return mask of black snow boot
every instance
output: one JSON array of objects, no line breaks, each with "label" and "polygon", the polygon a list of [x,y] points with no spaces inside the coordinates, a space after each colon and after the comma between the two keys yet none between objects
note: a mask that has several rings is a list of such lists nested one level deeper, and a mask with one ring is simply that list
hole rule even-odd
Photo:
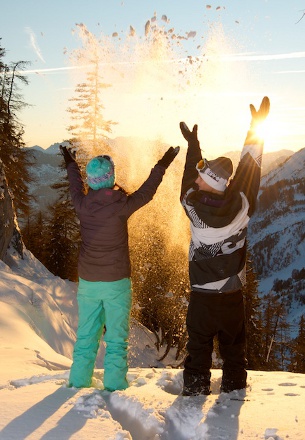
[{"label": "black snow boot", "polygon": [[238,390],[246,388],[247,382],[246,384],[247,374],[246,370],[237,370],[235,371],[223,371],[223,375],[220,390],[220,392],[229,393],[235,390]]},{"label": "black snow boot", "polygon": [[210,387],[210,379],[211,373],[207,371],[207,374],[191,374],[185,371],[183,375],[184,379],[184,384],[182,392],[182,396],[190,396],[207,395],[211,394]]}]

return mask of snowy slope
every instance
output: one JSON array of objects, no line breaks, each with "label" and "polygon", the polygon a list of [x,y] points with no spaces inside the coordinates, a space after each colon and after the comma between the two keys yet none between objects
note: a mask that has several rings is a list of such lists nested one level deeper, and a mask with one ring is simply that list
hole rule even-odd
[{"label": "snowy slope", "polygon": [[[57,352],[68,357],[72,357],[72,353],[75,335],[69,316],[69,308],[75,307],[72,303],[72,289],[70,289],[70,294],[61,299],[61,293],[64,288],[64,282],[58,278],[53,277],[53,283],[50,283],[50,274],[27,250],[25,253],[25,267],[29,267],[29,274],[23,274],[24,269],[16,268],[11,269],[0,260],[1,282],[0,300],[3,308],[3,302],[12,314],[19,314],[35,333]],[[64,314],[59,304],[64,300],[67,313]],[[31,275],[31,263],[39,270],[34,275]],[[75,310],[70,314],[75,316]],[[27,279],[23,278],[26,275]]]},{"label": "snowy slope", "polygon": [[267,175],[262,178],[261,186],[264,187],[264,186],[273,184],[278,181],[286,179],[288,180],[301,179],[305,177],[305,171],[304,167],[305,161],[305,147],[297,152],[286,158],[281,165],[274,170],[270,171]]},{"label": "snowy slope", "polygon": [[[305,266],[305,148],[285,160],[283,164],[266,175],[262,178],[257,210],[251,220],[249,230],[249,243],[252,250],[252,259],[259,278],[259,290],[263,295],[271,292],[273,297],[283,292],[282,300],[286,303],[287,316],[285,320],[290,325],[290,338],[296,337],[299,329],[300,316],[305,315],[305,288],[304,277],[300,277],[299,274]],[[285,287],[276,290],[276,285],[281,285]]]},{"label": "snowy slope", "polygon": [[[19,314],[35,333],[40,337],[53,349],[71,360],[77,327],[77,303],[76,298],[77,284],[57,277],[50,273],[29,251],[25,250],[23,259],[13,252],[9,255],[10,267],[5,264],[0,260],[0,304],[10,305],[13,313]],[[158,353],[155,347],[155,338],[151,332],[139,323],[132,319],[131,324],[130,338],[131,348],[129,352],[129,365],[134,366],[165,366],[157,360],[163,353]],[[97,359],[97,367],[103,367],[104,346],[102,343]]]},{"label": "snowy slope", "polygon": [[280,372],[248,372],[248,387],[246,391],[219,394],[221,370],[212,370],[212,395],[205,397],[181,397],[182,369],[148,367],[157,357],[151,333],[134,322],[131,333],[130,350],[132,354],[128,378],[130,386],[127,390],[110,393],[103,390],[103,369],[97,368],[94,374],[93,387],[81,390],[66,388],[71,362],[69,355],[74,336],[70,324],[76,324],[75,307],[75,284],[58,279],[48,272],[30,253],[26,252],[26,257],[23,261],[12,255],[10,267],[0,262],[0,405],[1,409],[0,426],[0,440],[7,440],[74,440],[96,439],[103,440],[234,440],[248,439],[281,440],[287,439],[305,440],[305,414],[304,409],[305,387],[305,375]]},{"label": "snowy slope", "polygon": [[[218,394],[217,389],[220,381],[219,370],[213,370],[213,393],[207,397],[180,397],[182,371],[147,369],[130,369],[128,376],[130,386],[127,390],[110,393],[94,387],[82,390],[70,389],[65,386],[67,372],[46,372],[37,376],[27,376],[20,380],[12,380],[0,390],[1,417],[0,422],[0,438],[6,440],[18,440],[26,438],[32,440],[44,439],[53,440],[63,439],[138,440],[237,440],[246,439],[283,440],[287,439],[304,440],[305,417],[303,407],[305,392],[305,379],[303,375],[270,372],[266,373],[251,372],[249,380],[249,390],[245,393]],[[95,373],[102,379],[103,371]]]},{"label": "snowy slope", "polygon": [[249,242],[254,252],[256,269],[262,281],[268,278],[273,280],[282,276],[289,277],[293,269],[300,269],[305,266],[305,193],[303,185],[305,174],[305,148],[290,157],[279,167],[272,171],[262,178],[256,213],[252,217],[249,230]]}]

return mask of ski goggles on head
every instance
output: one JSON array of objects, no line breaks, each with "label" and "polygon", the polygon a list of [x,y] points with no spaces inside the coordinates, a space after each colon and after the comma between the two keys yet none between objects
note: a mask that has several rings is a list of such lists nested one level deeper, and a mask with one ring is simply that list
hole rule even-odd
[{"label": "ski goggles on head", "polygon": [[204,173],[205,170],[209,168],[210,168],[209,163],[205,158],[203,159],[202,159],[197,163],[196,168],[198,172]]}]

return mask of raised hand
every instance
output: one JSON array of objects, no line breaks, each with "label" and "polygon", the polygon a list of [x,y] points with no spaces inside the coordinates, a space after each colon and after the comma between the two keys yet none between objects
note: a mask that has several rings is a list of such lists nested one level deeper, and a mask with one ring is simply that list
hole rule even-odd
[{"label": "raised hand", "polygon": [[170,147],[163,156],[158,162],[157,164],[162,166],[167,169],[179,152],[180,151],[180,147],[175,147],[177,148]]},{"label": "raised hand", "polygon": [[252,118],[251,123],[251,127],[253,127],[253,128],[257,125],[263,122],[267,117],[269,113],[270,107],[270,102],[268,97],[264,97],[261,103],[260,107],[258,111],[255,108],[253,104],[250,104],[250,109]]},{"label": "raised hand", "polygon": [[198,126],[196,123],[193,127],[193,129],[191,132],[185,122],[180,122],[180,127],[182,134],[187,141],[189,142],[193,140],[197,141],[197,136]]},{"label": "raised hand", "polygon": [[63,155],[66,166],[70,163],[73,162],[75,162],[76,157],[75,152],[74,153],[71,149],[64,146],[60,145],[60,148],[59,146],[62,155]]}]

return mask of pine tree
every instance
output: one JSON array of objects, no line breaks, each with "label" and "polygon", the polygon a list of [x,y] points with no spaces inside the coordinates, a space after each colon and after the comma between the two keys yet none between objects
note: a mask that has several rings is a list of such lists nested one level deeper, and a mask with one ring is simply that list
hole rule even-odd
[{"label": "pine tree", "polygon": [[22,235],[24,243],[26,247],[42,264],[46,265],[47,257],[47,249],[48,245],[46,237],[46,231],[47,217],[45,213],[41,211],[37,212],[30,212],[22,230]]},{"label": "pine tree", "polygon": [[85,82],[78,83],[75,90],[76,96],[69,100],[75,105],[68,108],[73,123],[68,128],[72,136],[71,143],[79,148],[85,156],[85,162],[88,158],[100,154],[105,148],[107,136],[111,131],[111,127],[115,122],[104,119],[103,113],[104,109],[101,98],[101,94],[105,88],[112,86],[103,82],[102,77],[101,64],[103,60],[102,47],[95,36],[86,29],[83,29],[84,25],[78,25],[78,29],[83,37],[83,47],[73,53],[73,58],[81,59],[84,64],[91,66],[87,69]]},{"label": "pine tree", "polygon": [[[188,220],[180,206],[178,197],[173,201],[172,188],[180,185],[180,174],[174,172],[169,179],[164,179],[152,201],[132,216],[129,221],[129,236],[133,286],[134,302],[132,313],[134,317],[155,334],[157,347],[160,351],[160,360],[163,360],[171,347],[176,351],[176,360],[180,359],[184,354],[187,339],[186,322],[186,316],[189,297],[189,282],[187,261],[188,233]],[[160,157],[164,149],[157,141],[153,148],[156,153],[156,157]],[[139,186],[134,182],[135,187]],[[173,163],[173,167],[178,165]]]},{"label": "pine tree", "polygon": [[[24,240],[26,246],[43,265],[54,274],[64,279],[68,279],[72,281],[78,281],[77,269],[78,251],[80,239],[79,225],[71,200],[67,175],[63,180],[52,185],[51,188],[58,190],[58,197],[54,204],[48,206],[46,211],[32,212],[28,216],[23,228],[22,232]],[[65,169],[64,161],[60,166]]]},{"label": "pine tree", "polygon": [[8,65],[4,64],[1,59],[5,54],[5,50],[0,47],[0,144],[0,158],[3,162],[4,170],[8,183],[9,187],[14,199],[14,204],[17,214],[27,216],[29,209],[30,198],[28,185],[32,180],[29,171],[29,167],[32,163],[32,159],[30,151],[25,149],[25,145],[23,139],[24,130],[22,125],[18,119],[18,113],[26,104],[22,101],[22,97],[19,91],[18,81],[24,84],[28,84],[27,79],[22,73],[27,63],[22,61]]},{"label": "pine tree", "polygon": [[[46,228],[46,239],[48,244],[45,250],[45,265],[53,274],[72,281],[77,281],[78,278],[77,267],[80,239],[79,223],[70,197],[68,177],[67,176],[61,181],[52,185],[52,188],[58,190],[58,199],[53,205],[48,207],[48,220]],[[62,168],[65,168],[64,162],[62,162]]]},{"label": "pine tree", "polygon": [[284,350],[282,344],[287,345],[286,335],[284,339],[283,337],[282,328],[286,328],[286,312],[282,295],[270,292],[263,297],[263,311],[262,315],[263,329],[262,335],[263,339],[264,356],[266,365],[265,370],[280,370],[284,362]]},{"label": "pine tree", "polygon": [[[136,219],[132,222],[131,245],[132,274],[134,298],[133,316],[155,334],[157,350],[163,348],[162,355],[159,360],[163,360],[171,348],[176,348],[176,361],[183,353],[187,339],[187,335],[185,322],[189,295],[188,289],[189,285],[185,260],[185,256],[182,249],[179,245],[168,247],[167,238],[161,229],[154,223],[155,217],[151,215],[145,216],[141,215],[141,225]],[[147,206],[146,213],[151,210]]]},{"label": "pine tree", "polygon": [[78,226],[76,223],[75,214],[70,205],[70,200],[59,198],[57,202],[50,207],[48,223],[46,229],[46,239],[50,245],[46,249],[46,255],[45,266],[55,275],[64,279],[68,279],[72,281],[77,281],[77,266],[79,242],[79,235]]},{"label": "pine tree", "polygon": [[290,363],[289,367],[289,371],[305,374],[305,319],[303,314],[300,319],[299,326],[298,336],[296,337],[292,343],[292,354]]},{"label": "pine tree", "polygon": [[290,347],[291,349],[291,341],[289,331],[290,326],[286,319],[286,313],[279,321],[278,328],[278,332],[277,340],[278,344],[278,349],[277,349],[282,371],[286,371],[291,358]]},{"label": "pine tree", "polygon": [[256,274],[253,267],[250,250],[248,250],[247,257],[247,262],[246,285],[243,289],[245,308],[245,321],[247,340],[247,346],[246,355],[248,362],[248,369],[260,370],[264,369],[265,363],[262,340],[262,318],[260,308],[260,299],[258,295],[258,283]]}]

